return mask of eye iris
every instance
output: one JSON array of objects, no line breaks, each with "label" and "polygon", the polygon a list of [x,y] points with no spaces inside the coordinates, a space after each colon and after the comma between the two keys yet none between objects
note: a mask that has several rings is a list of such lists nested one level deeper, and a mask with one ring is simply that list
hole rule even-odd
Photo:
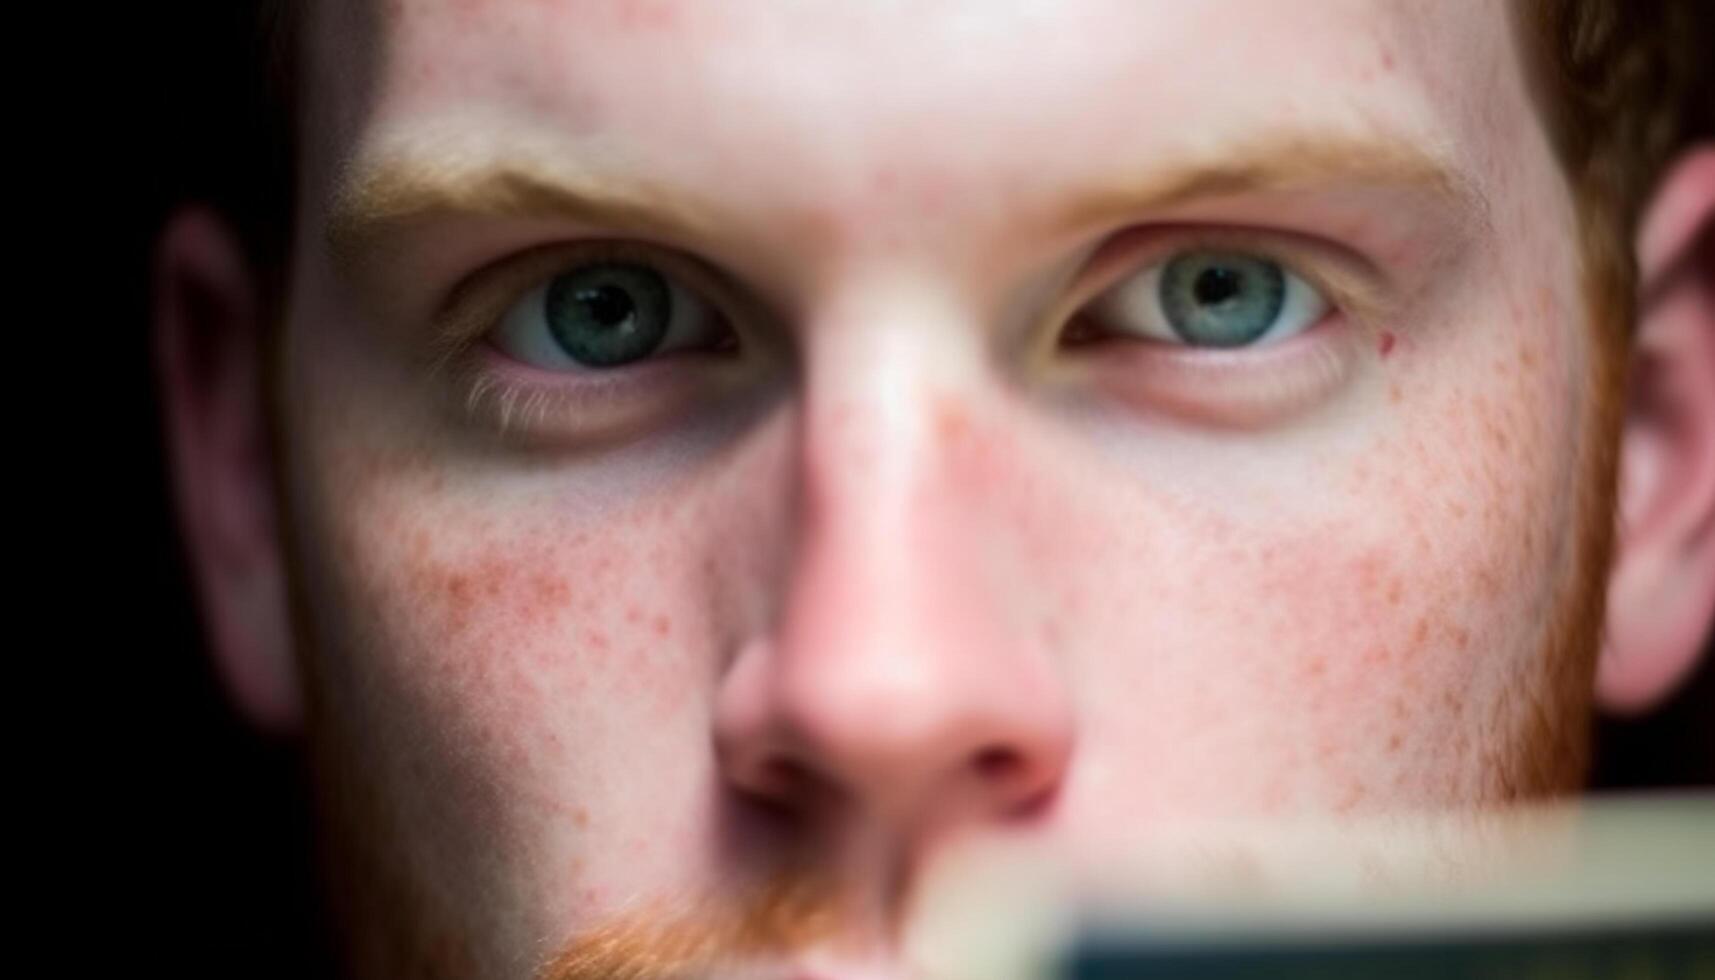
[{"label": "eye iris", "polygon": [[1278,264],[1250,256],[1235,254],[1199,252],[1175,258],[1164,267],[1160,282],[1161,306],[1172,329],[1189,344],[1210,347],[1236,347],[1251,343],[1267,332],[1279,316],[1285,301],[1285,275]]},{"label": "eye iris", "polygon": [[666,336],[672,311],[669,289],[659,274],[643,266],[622,264],[591,265],[559,276],[549,285],[544,303],[545,320],[555,341],[578,363],[592,367],[613,367],[643,358],[655,350]]}]

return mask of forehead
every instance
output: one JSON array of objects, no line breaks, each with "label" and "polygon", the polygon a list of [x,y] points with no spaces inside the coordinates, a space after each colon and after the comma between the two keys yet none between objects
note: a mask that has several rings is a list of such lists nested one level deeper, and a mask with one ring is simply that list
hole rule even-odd
[{"label": "forehead", "polygon": [[361,56],[350,59],[349,23],[324,22],[322,77],[340,79],[335,95],[348,101],[357,63],[370,73],[364,111],[345,130],[338,156],[398,137],[458,131],[526,139],[683,183],[741,172],[747,179],[734,195],[765,187],[769,205],[816,208],[889,180],[919,180],[916,190],[931,197],[968,187],[994,193],[1099,166],[1138,167],[1154,155],[1191,152],[1262,130],[1381,132],[1474,161],[1497,139],[1519,129],[1518,63],[1506,6],[1477,0],[1418,2],[1374,0],[1201,0],[1193,5],[1173,0],[878,0],[864,4],[834,0],[394,0],[378,9]]}]

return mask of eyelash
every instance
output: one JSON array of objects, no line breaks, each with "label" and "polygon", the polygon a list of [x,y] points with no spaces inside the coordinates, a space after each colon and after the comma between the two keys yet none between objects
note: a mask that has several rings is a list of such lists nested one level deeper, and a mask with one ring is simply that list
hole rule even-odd
[{"label": "eyelash", "polygon": [[[1120,233],[1099,247],[1058,309],[1053,321],[1074,329],[1083,311],[1109,291],[1129,279],[1178,256],[1196,252],[1238,253],[1270,261],[1301,280],[1327,300],[1329,308],[1322,320],[1345,316],[1367,324],[1376,317],[1378,304],[1369,281],[1379,278],[1379,272],[1364,259],[1319,239],[1283,231],[1162,225],[1138,228]],[[1126,337],[1127,342],[1149,344],[1148,340]],[[1214,352],[1223,356],[1236,356],[1236,351]]]},{"label": "eyelash", "polygon": [[[536,434],[552,444],[560,432],[575,429],[580,441],[590,441],[590,430],[616,429],[640,417],[683,406],[696,394],[724,380],[709,377],[708,362],[697,363],[693,372],[687,358],[663,355],[613,369],[582,372],[569,384],[567,374],[533,366],[502,353],[491,341],[492,334],[515,304],[566,270],[595,263],[629,263],[649,266],[672,278],[709,305],[735,338],[740,335],[732,324],[759,322],[761,318],[722,275],[691,257],[665,248],[631,241],[594,240],[534,247],[464,277],[438,306],[428,358],[431,374],[445,379],[463,419],[497,429],[503,437],[525,437]],[[743,349],[722,347],[723,354]],[[731,364],[741,358],[724,357]]]}]

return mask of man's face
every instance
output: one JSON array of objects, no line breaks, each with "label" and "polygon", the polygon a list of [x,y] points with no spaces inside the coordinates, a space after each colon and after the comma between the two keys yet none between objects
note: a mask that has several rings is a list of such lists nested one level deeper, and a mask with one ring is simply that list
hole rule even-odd
[{"label": "man's face", "polygon": [[332,17],[311,33],[316,91],[278,403],[313,738],[368,963],[461,975],[523,976],[558,947],[625,914],[742,890],[795,869],[836,892],[846,957],[910,943],[912,898],[952,848],[985,837],[1030,842],[1093,874],[1106,840],[1147,840],[1196,821],[1461,809],[1575,786],[1581,770],[1600,536],[1590,448],[1605,439],[1571,203],[1523,81],[1513,28],[1500,4],[1198,3],[421,2],[388,4],[363,31]]}]

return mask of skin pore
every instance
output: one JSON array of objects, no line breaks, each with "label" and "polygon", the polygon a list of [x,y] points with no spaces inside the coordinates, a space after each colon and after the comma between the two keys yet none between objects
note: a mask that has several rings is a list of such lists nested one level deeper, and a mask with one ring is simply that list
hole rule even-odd
[{"label": "skin pore", "polygon": [[[358,975],[576,978],[686,975],[913,976],[930,952],[917,908],[962,846],[1049,852],[1070,878],[1097,877],[1122,843],[1163,887],[1214,876],[1264,890],[1291,880],[1288,855],[1214,832],[1229,821],[1322,826],[1490,809],[1575,791],[1581,782],[1609,555],[1622,378],[1620,257],[1579,212],[1526,89],[1508,15],[1497,4],[1095,0],[1089,3],[409,2],[318,9],[307,30],[307,109],[289,309],[270,356],[271,483],[293,629],[269,702],[306,734],[319,786],[333,896]],[[1151,334],[1134,286],[1206,252],[1272,262],[1310,315],[1276,341],[1201,348]],[[612,265],[653,269],[669,284],[676,319],[660,353],[611,369],[569,364],[531,332],[558,276]],[[1423,872],[1385,847],[1353,849],[1369,886]]]}]

